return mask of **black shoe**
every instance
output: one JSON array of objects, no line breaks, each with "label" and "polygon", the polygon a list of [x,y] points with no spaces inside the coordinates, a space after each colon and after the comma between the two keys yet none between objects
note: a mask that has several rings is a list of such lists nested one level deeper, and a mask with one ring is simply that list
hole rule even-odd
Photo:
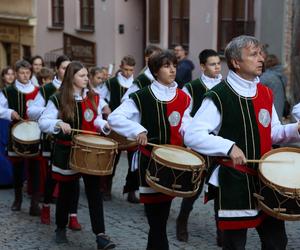
[{"label": "black shoe", "polygon": [[56,233],[55,238],[55,242],[58,244],[68,243],[68,241],[66,235],[66,231],[65,227],[64,229],[61,229],[59,228],[55,230]]},{"label": "black shoe", "polygon": [[136,191],[130,191],[128,194],[127,201],[131,203],[137,204],[140,203],[138,198],[136,197],[135,192]]},{"label": "black shoe", "polygon": [[112,249],[116,247],[116,245],[112,242],[108,236],[103,233],[101,233],[96,236],[97,248],[99,250],[103,250]]},{"label": "black shoe", "polygon": [[11,207],[11,211],[20,211],[21,209],[21,201],[19,201],[15,200],[12,205]]}]

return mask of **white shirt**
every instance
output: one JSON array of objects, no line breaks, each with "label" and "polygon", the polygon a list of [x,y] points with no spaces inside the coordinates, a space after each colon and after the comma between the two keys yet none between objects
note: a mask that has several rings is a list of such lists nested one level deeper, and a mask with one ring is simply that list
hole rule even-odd
[{"label": "white shirt", "polygon": [[[39,120],[38,119],[39,126],[42,132],[46,133],[55,134],[59,132],[57,128],[57,123],[63,121],[60,119],[58,119],[58,110],[54,104],[51,100],[49,100],[46,107]],[[109,134],[110,130],[106,132],[104,128],[107,123],[108,122],[102,119],[101,109],[100,102],[97,108],[98,113],[97,117],[94,121],[94,126],[99,129],[100,128],[105,134]],[[83,96],[76,94],[74,96],[75,100],[80,101],[78,100],[82,100],[86,97],[88,90],[88,89],[84,89]]]},{"label": "white shirt", "polygon": [[[40,92],[39,91],[37,95],[35,98],[30,104],[28,108],[28,115],[31,120],[37,121],[40,117],[43,112],[46,108],[46,101]],[[61,81],[56,78],[58,77],[55,76],[52,83],[56,89],[57,90],[59,89],[61,85]]]},{"label": "white shirt", "polygon": [[[121,73],[120,71],[117,75],[117,79],[119,83],[122,87],[127,88],[127,89],[131,87],[133,82],[133,76],[132,76],[129,78],[124,77]],[[111,94],[106,84],[105,83],[102,87],[102,92],[104,96],[105,100],[106,99],[109,103]]]},{"label": "white shirt", "polygon": [[[14,110],[13,109],[9,109],[8,104],[7,98],[4,95],[2,91],[0,94],[0,118],[5,119],[11,121],[11,115]],[[21,83],[17,80],[15,80],[14,86],[15,86],[17,90],[25,94],[31,93],[35,88],[31,81],[25,84]]]},{"label": "white shirt", "polygon": [[[220,74],[215,78],[211,78],[207,76],[204,74],[202,74],[201,77],[202,82],[203,82],[207,89],[211,89],[219,83],[220,83],[222,79],[222,75]],[[190,94],[187,88],[184,86],[182,89],[184,92],[190,96],[191,100],[189,107],[190,112],[192,111],[193,105],[193,99]]]},{"label": "white shirt", "polygon": [[[141,115],[139,110],[135,103],[132,99],[128,98],[116,109],[109,115],[108,119],[109,125],[110,123],[111,128],[119,134],[129,138],[136,139],[137,135],[143,132],[147,132],[146,128],[145,128],[140,124],[141,120]],[[170,101],[175,97],[177,88],[177,83],[174,82],[170,87],[161,84],[155,80],[150,86],[151,89],[156,98],[161,101]],[[185,110],[180,130],[181,134],[184,134],[185,128],[191,119],[188,109]]]},{"label": "white shirt", "polygon": [[[124,100],[128,99],[130,94],[135,92],[139,90],[140,89],[138,85],[134,83],[133,83],[125,93],[121,100],[121,102],[126,101]],[[143,73],[147,76],[147,77],[152,83],[155,80],[148,67],[147,67]]]},{"label": "white shirt", "polygon": [[100,102],[100,106],[101,110],[106,106],[108,106],[107,102],[104,100],[105,99],[101,97],[101,94],[99,88],[95,87],[97,88],[93,88],[94,92],[98,94],[99,96]]}]

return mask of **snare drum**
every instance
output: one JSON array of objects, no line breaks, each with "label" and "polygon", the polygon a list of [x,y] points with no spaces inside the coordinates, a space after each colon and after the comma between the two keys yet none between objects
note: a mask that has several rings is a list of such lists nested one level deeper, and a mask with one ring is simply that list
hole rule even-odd
[{"label": "snare drum", "polygon": [[114,131],[111,131],[108,137],[114,140],[118,143],[118,150],[126,150],[133,147],[137,146],[137,142],[135,141],[128,140],[127,138],[120,135]]},{"label": "snare drum", "polygon": [[258,171],[259,179],[259,194],[253,194],[258,200],[260,208],[269,215],[282,220],[300,220],[300,149],[294,148],[278,148],[266,153],[262,158],[265,162],[260,163]]},{"label": "snare drum", "polygon": [[16,153],[21,156],[26,157],[31,157],[36,156],[39,154],[40,150],[40,142],[41,132],[39,128],[38,123],[33,121],[21,121],[14,125],[11,132],[12,134],[12,147],[15,152]]},{"label": "snare drum", "polygon": [[196,153],[183,147],[172,145],[163,145],[163,147],[154,147],[152,151],[151,158],[152,158],[146,171],[146,180],[149,186],[150,186],[157,191],[171,196],[186,197],[190,197],[196,194],[202,181],[202,174],[205,167],[205,161],[203,157]]},{"label": "snare drum", "polygon": [[113,167],[117,150],[117,143],[113,140],[109,138],[99,136],[83,134],[73,136],[73,145],[71,149],[70,160],[70,167],[75,170],[79,172],[88,174],[93,175],[111,175],[113,171]]}]

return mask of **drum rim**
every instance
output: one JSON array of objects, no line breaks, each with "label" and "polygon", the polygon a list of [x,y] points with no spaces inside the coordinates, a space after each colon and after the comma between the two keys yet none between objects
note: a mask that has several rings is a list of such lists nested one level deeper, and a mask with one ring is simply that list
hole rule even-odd
[{"label": "drum rim", "polygon": [[21,124],[27,122],[32,122],[38,124],[36,121],[20,121],[18,122],[12,126],[11,133],[13,140],[14,140],[20,143],[27,144],[29,145],[32,144],[40,143],[41,139],[41,135],[42,133],[40,130],[40,138],[35,140],[32,140],[28,141],[30,140],[25,141],[15,137],[13,133],[16,127]]},{"label": "drum rim", "polygon": [[163,146],[171,147],[172,148],[179,149],[192,154],[199,158],[202,162],[202,164],[197,165],[193,165],[183,164],[171,162],[155,154],[155,151],[161,147],[158,146],[153,148],[151,153],[151,157],[152,159],[160,164],[164,165],[169,166],[168,164],[172,164],[173,165],[172,168],[180,170],[192,171],[194,170],[193,168],[199,167],[199,169],[204,168],[206,163],[204,157],[198,153],[184,147],[179,146],[175,145],[167,144],[163,144]]},{"label": "drum rim", "polygon": [[[282,193],[290,193],[295,194],[293,193],[299,194],[300,192],[300,188],[295,188],[285,187],[274,183],[266,178],[262,173],[262,163],[259,163],[258,172],[259,179],[266,185],[269,187],[272,185],[279,189]],[[261,158],[261,160],[263,160],[267,158],[268,156],[278,152],[295,152],[300,153],[300,148],[287,147],[283,147],[281,148],[273,149],[264,154]]]},{"label": "drum rim", "polygon": [[[74,145],[92,146],[96,148],[111,149],[117,149],[118,147],[118,145],[116,141],[110,138],[106,138],[108,137],[94,135],[86,134],[81,133],[81,134],[74,135],[73,140],[72,140]],[[113,145],[95,144],[97,143],[87,142],[81,141],[76,138],[83,135],[87,137],[100,137],[102,139],[107,140],[113,143]]]},{"label": "drum rim", "polygon": [[185,192],[181,191],[171,191],[171,189],[167,189],[167,188],[151,180],[150,175],[148,171],[146,171],[145,175],[145,179],[148,185],[156,191],[173,197],[181,197],[186,198],[194,196],[198,192],[200,185],[195,189],[197,190]]},{"label": "drum rim", "polygon": [[291,214],[287,214],[280,212],[276,212],[274,211],[269,207],[262,201],[258,200],[258,204],[259,208],[261,208],[264,212],[270,216],[274,217],[281,220],[294,221],[300,220],[300,214],[298,215]]}]

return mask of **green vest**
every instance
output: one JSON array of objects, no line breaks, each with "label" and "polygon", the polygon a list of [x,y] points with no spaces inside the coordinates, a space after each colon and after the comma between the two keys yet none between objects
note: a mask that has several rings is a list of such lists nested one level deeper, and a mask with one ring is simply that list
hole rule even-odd
[{"label": "green vest", "polygon": [[47,84],[39,88],[41,89],[39,90],[44,99],[46,104],[47,104],[48,101],[51,95],[53,95],[57,90],[53,83],[51,82],[52,83],[47,83]]},{"label": "green vest", "polygon": [[110,92],[110,98],[109,105],[112,111],[113,111],[121,104],[121,100],[128,88],[121,86],[117,78],[118,77],[114,77],[110,79],[105,83],[107,87]]},{"label": "green vest", "polygon": [[[221,115],[222,121],[218,136],[234,141],[239,148],[243,151],[247,159],[260,159],[263,153],[261,153],[261,140],[270,141],[270,131],[263,134],[259,130],[259,125],[256,117],[258,116],[254,103],[258,103],[259,111],[264,108],[272,113],[272,97],[269,98],[267,87],[258,86],[257,96],[250,98],[243,97],[237,94],[225,80],[217,85],[205,94],[205,97],[209,98],[213,101]],[[258,179],[256,175],[251,175],[247,173],[239,171],[233,168],[221,165],[219,170],[220,200],[220,209],[227,210],[233,210],[256,209],[256,201],[253,196],[258,184]],[[253,170],[257,170],[258,165],[255,163],[251,163],[246,166]],[[270,129],[270,124],[264,129]]]},{"label": "green vest", "polygon": [[142,73],[138,75],[138,77],[132,82],[135,84],[140,88],[138,89],[141,89],[145,87],[150,85],[151,84],[151,80],[147,77],[145,73]]},{"label": "green vest", "polygon": [[187,89],[193,101],[193,105],[192,110],[190,114],[193,117],[200,107],[204,97],[204,95],[208,90],[208,89],[205,85],[200,78],[197,79],[189,83],[185,84],[185,86]]}]

